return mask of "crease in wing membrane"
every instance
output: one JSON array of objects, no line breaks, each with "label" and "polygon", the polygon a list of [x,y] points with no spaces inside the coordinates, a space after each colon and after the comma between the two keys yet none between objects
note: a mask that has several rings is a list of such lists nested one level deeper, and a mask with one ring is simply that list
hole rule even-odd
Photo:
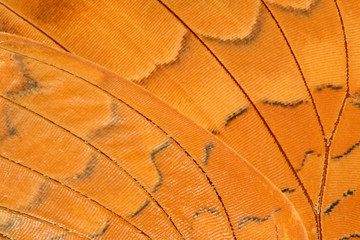
[{"label": "crease in wing membrane", "polygon": [[[250,169],[240,158],[236,157],[233,152],[228,149],[219,141],[215,141],[212,143],[217,145],[212,149],[208,164],[206,169],[204,169],[208,176],[212,181],[214,185],[218,190],[225,207],[229,212],[230,220],[234,223],[239,223],[240,218],[244,217],[247,215],[266,215],[278,209],[279,207],[274,208],[270,206],[276,205],[280,207],[282,210],[276,213],[273,220],[282,226],[276,225],[280,236],[287,236],[288,231],[284,231],[284,228],[288,229],[290,224],[280,224],[284,221],[286,222],[291,219],[298,221],[297,213],[296,215],[290,214],[290,219],[288,214],[291,212],[296,213],[289,209],[293,209],[291,204],[281,196],[281,192],[276,189],[273,185],[267,185],[271,188],[267,190],[256,189],[256,188],[250,186],[258,185],[257,181],[268,181],[263,179],[259,173],[253,170],[249,171],[255,175],[250,178],[245,177],[248,173],[247,173]],[[193,124],[186,119],[175,113],[173,109],[169,108],[157,100],[147,93],[142,91],[138,88],[126,81],[114,81],[114,76],[102,76],[102,70],[94,70],[88,69],[80,74],[84,77],[91,77],[91,80],[101,83],[101,87],[113,92],[118,96],[122,96],[117,93],[114,90],[120,91],[126,89],[132,94],[126,94],[127,104],[130,104],[141,112],[155,121],[158,126],[165,127],[167,132],[171,130],[171,136],[175,137],[181,144],[198,163],[201,164],[204,152],[203,152],[210,135]],[[233,182],[232,184],[239,182],[244,181],[245,185],[249,184],[248,194],[242,193],[242,197],[237,199],[248,203],[246,204],[234,203],[231,196],[235,194],[241,194],[238,192],[228,192],[223,190],[224,185]],[[250,193],[256,191],[265,192],[271,190],[272,193],[278,196],[274,202],[268,205],[262,206],[257,206],[255,199],[262,198],[262,195]],[[178,123],[181,126],[193,126],[192,129],[200,132],[196,135],[200,138],[195,141],[190,141],[185,139],[191,137],[189,133],[188,137],[183,135],[181,130],[174,128],[170,122]],[[158,112],[155,108],[146,107],[145,104],[152,104],[150,103],[155,100],[154,104],[158,104],[160,111],[164,108],[168,110],[165,111],[171,115],[168,116],[155,116],[153,111]],[[265,228],[260,230],[272,229],[272,231],[264,232],[265,236],[275,235],[277,234],[272,223],[274,221],[267,221],[261,225]],[[20,101],[25,98],[33,98],[31,102],[25,102],[22,104],[33,104],[36,102],[36,98],[41,99],[41,95],[46,93],[42,90],[41,92],[32,94],[33,95],[17,99],[16,101]],[[249,230],[249,234],[260,234],[257,225],[249,224],[247,228]],[[236,161],[232,161],[224,165],[228,170],[222,170],[219,172],[218,168],[223,165],[222,159],[239,159]],[[253,203],[256,207],[248,213],[240,213],[245,210],[233,210],[233,208],[245,207],[249,212]],[[307,236],[300,225],[294,225],[297,231],[306,235],[299,235],[300,238]],[[136,91],[139,94],[144,94],[145,98],[139,101],[133,98]],[[239,165],[238,170],[234,172],[230,172],[229,170],[234,168],[232,164]],[[244,231],[239,232],[238,229],[234,229],[237,235],[243,236]],[[41,106],[37,106],[37,111],[44,111]],[[160,194],[163,185],[158,190],[155,194]],[[56,120],[65,123],[66,119],[60,119]],[[121,87],[122,84],[129,85],[125,88]],[[217,161],[211,161],[211,158],[217,159]],[[71,64],[77,64],[74,60]],[[187,124],[181,124],[184,120]],[[63,62],[65,65],[68,60]],[[232,207],[228,208],[229,203]],[[254,226],[257,231],[254,232]],[[46,115],[50,114],[49,110]],[[178,118],[180,119],[173,119],[173,117]],[[62,62],[60,58],[58,62]],[[226,176],[222,175],[226,172]],[[215,216],[207,216],[212,218]],[[87,74],[91,73],[90,76]],[[33,70],[30,66],[29,68]]]}]

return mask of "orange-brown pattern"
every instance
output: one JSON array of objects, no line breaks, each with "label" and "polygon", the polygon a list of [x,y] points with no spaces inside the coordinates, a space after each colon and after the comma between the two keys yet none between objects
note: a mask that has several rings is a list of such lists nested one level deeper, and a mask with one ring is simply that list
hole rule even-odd
[{"label": "orange-brown pattern", "polygon": [[[34,0],[30,4],[22,0],[0,0],[0,30],[42,42],[42,45],[8,34],[0,34],[0,105],[0,152],[3,171],[1,179],[0,205],[3,209],[6,229],[0,227],[3,238],[28,239],[31,235],[41,239],[49,239],[45,232],[54,231],[51,239],[148,239],[348,239],[360,237],[358,186],[360,137],[357,130],[360,93],[358,80],[360,1],[326,0],[260,0],[256,1],[184,0],[79,1],[69,0]],[[73,196],[60,204],[79,206],[70,210],[66,208],[43,211],[59,204],[59,198],[65,198]],[[42,228],[35,231],[32,225],[21,225],[5,216],[16,216]],[[98,211],[97,215],[82,210],[85,203]],[[107,70],[64,52],[80,56],[103,66]],[[58,216],[64,210],[66,217]]]}]

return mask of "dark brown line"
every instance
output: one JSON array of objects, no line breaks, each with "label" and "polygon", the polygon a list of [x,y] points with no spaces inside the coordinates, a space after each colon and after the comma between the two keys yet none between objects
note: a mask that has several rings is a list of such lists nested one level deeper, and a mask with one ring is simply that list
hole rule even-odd
[{"label": "dark brown line", "polygon": [[342,154],[331,157],[332,160],[335,161],[340,161],[340,159],[345,157],[351,153],[353,152],[351,151],[353,151],[360,146],[360,141],[358,141],[344,152]]},{"label": "dark brown line", "polygon": [[150,203],[149,199],[148,201],[147,199],[145,202],[135,213],[131,214],[131,217],[135,217],[136,216],[144,210]]},{"label": "dark brown line", "polygon": [[288,188],[284,188],[286,189],[282,189],[281,192],[289,194],[294,193],[292,192],[296,191],[296,188],[292,189]]},{"label": "dark brown line", "polygon": [[[0,94],[0,98],[1,98],[19,107],[36,115],[41,118],[58,127],[69,133],[83,142],[95,150],[115,164],[138,184],[151,198],[153,198],[147,190],[134,178],[125,170],[120,166],[112,159],[107,155],[92,145],[84,139],[78,136],[70,131],[50,120],[39,114],[35,112],[34,112],[26,107],[14,102],[11,100],[1,95]],[[0,156],[1,156],[6,159],[31,170],[44,176],[55,181],[76,192],[88,198],[102,207],[106,209],[122,219],[131,225],[143,234],[151,239],[149,236],[140,229],[121,216],[96,201],[76,190],[64,184],[59,181],[48,176],[31,168],[21,164],[6,157],[0,154]],[[157,203],[156,199],[154,201]]]},{"label": "dark brown line", "polygon": [[[182,238],[185,239],[182,234],[176,226],[172,219],[165,210],[158,202],[146,189],[140,182],[124,169],[115,161],[102,151],[91,144],[89,142],[73,133],[69,130],[57,124],[53,121],[44,117],[44,116],[31,110],[26,107],[12,101],[1,95],[0,97],[12,103],[21,108],[25,109],[30,112],[44,119],[58,127],[59,127],[71,134],[85,143],[113,162],[128,175],[137,182],[137,183],[161,209],[166,215],[169,220],[174,227]],[[58,67],[31,57],[21,54],[19,54],[26,57],[53,67],[78,78],[98,89],[110,95],[110,96],[124,104],[130,108],[150,122],[168,136],[172,140],[177,143],[177,141],[167,134],[163,129],[158,126],[152,121],[140,112],[132,107],[122,100],[113,95],[109,92],[94,84],[85,79],[70,72],[65,70]],[[186,150],[179,144],[179,145],[184,152]],[[13,52],[13,51],[5,49],[6,51]],[[195,160],[191,158],[196,164],[197,164]]]},{"label": "dark brown line", "polygon": [[238,227],[240,230],[244,224],[248,222],[256,222],[261,223],[267,221],[271,218],[272,218],[274,214],[282,210],[281,209],[280,207],[279,209],[277,209],[270,214],[265,216],[262,218],[258,216],[246,216],[241,219],[243,220],[239,222]]},{"label": "dark brown line", "polygon": [[344,44],[346,60],[346,91],[348,95],[350,90],[350,85],[349,64],[349,56],[348,45],[346,33],[345,27],[342,16],[340,9],[338,5],[337,0],[334,0],[336,7],[337,10],[339,15],[340,21],[342,27],[343,35]]},{"label": "dark brown line", "polygon": [[56,240],[61,239],[69,235],[65,233],[66,234],[63,234],[56,236],[51,237],[50,240]]},{"label": "dark brown line", "polygon": [[320,126],[323,137],[323,138],[325,145],[327,141],[323,125],[322,125],[319,113],[316,106],[314,99],[306,80],[305,76],[298,60],[291,46],[289,41],[286,36],[280,24],[275,17],[269,8],[264,1],[265,0],[261,0],[261,1],[273,19],[285,41],[294,60],[296,64],[300,74],[308,93],[310,98],[317,117],[318,123]]},{"label": "dark brown line", "polygon": [[[47,62],[42,61],[29,56],[18,53],[17,53],[26,57],[53,67],[78,78],[100,90],[108,94],[119,101],[124,104],[131,109],[141,116],[143,117],[152,124],[165,134],[180,147],[189,158],[197,165],[204,175],[213,189],[215,193],[219,199],[221,204],[228,219],[229,220],[229,219],[229,216],[222,199],[219,194],[211,180],[209,178],[204,170],[194,159],[182,145],[176,140],[172,137],[163,129],[156,124],[150,119],[146,116],[130,105],[112,94],[108,91],[81,77],[75,74],[64,69],[58,67]],[[50,120],[47,120],[50,122],[62,128],[68,132],[75,136],[72,132],[58,125]],[[98,151],[106,156],[106,154],[105,154],[87,142],[85,142],[94,148]],[[11,51],[13,50],[3,49],[7,51],[16,53],[17,52]],[[229,221],[230,227],[233,230],[232,223]],[[162,210],[168,215],[163,208],[159,205]],[[233,235],[235,239],[237,239],[235,235],[234,231],[233,231]],[[33,112],[36,114],[40,116],[42,116],[40,114]],[[179,232],[180,235],[185,239],[181,233]],[[76,136],[84,141],[86,141],[81,138]],[[168,220],[171,220],[170,216]],[[20,105],[21,107],[26,108],[24,107]]]},{"label": "dark brown line", "polygon": [[11,238],[3,233],[0,233],[0,236],[7,239],[14,240],[16,239],[12,238]]},{"label": "dark brown line", "polygon": [[360,234],[352,233],[348,235],[341,238],[335,240],[345,240],[353,238],[360,238]]},{"label": "dark brown line", "polygon": [[307,191],[296,172],[280,143],[271,129],[269,125],[268,125],[258,109],[248,95],[240,85],[235,78],[222,62],[215,54],[201,39],[181,18],[177,15],[166,5],[161,1],[163,0],[156,0],[162,5],[180,21],[200,42],[206,49],[214,58],[220,65],[243,93],[246,98],[254,109],[260,118],[274,140],[278,147],[281,153],[284,157],[297,181],[314,212],[315,212],[314,205]]},{"label": "dark brown line", "polygon": [[159,178],[152,190],[153,193],[157,192],[159,187],[161,186],[164,180],[163,177],[162,171],[160,170],[156,161],[156,155],[160,152],[164,150],[170,146],[170,144],[167,140],[166,142],[162,144],[156,148],[152,150],[150,155],[151,161],[154,166]]},{"label": "dark brown line", "polygon": [[356,190],[355,189],[353,190],[349,189],[344,193],[343,192],[342,197],[343,199],[340,198],[330,204],[330,205],[324,212],[324,216],[326,216],[330,214],[336,207],[338,205],[346,198],[349,196],[353,196],[355,194]]},{"label": "dark brown line", "polygon": [[325,188],[327,177],[328,169],[330,154],[330,150],[335,133],[339,124],[345,107],[346,101],[350,96],[349,89],[349,60],[348,47],[346,33],[344,24],[340,9],[338,5],[337,0],[334,0],[335,5],[338,13],[340,22],[342,27],[344,42],[344,47],[346,59],[346,92],[344,97],[342,103],[338,116],[334,124],[333,130],[332,130],[330,138],[328,140],[326,148],[325,158],[321,185],[319,194],[319,198],[318,205],[319,207],[317,219],[318,219],[318,224],[317,228],[318,232],[318,239],[321,240],[323,239],[321,221],[322,223],[322,207]]},{"label": "dark brown line", "polygon": [[21,19],[26,22],[30,25],[34,27],[37,30],[43,34],[51,40],[57,45],[65,51],[67,52],[71,52],[70,51],[66,49],[66,48],[53,38],[45,32],[36,26],[28,20],[23,17],[6,5],[4,3],[0,2],[0,5],[4,6],[7,9],[11,12],[16,15]]},{"label": "dark brown line", "polygon": [[22,215],[28,218],[33,219],[36,221],[38,221],[46,223],[61,229],[65,231],[86,239],[90,239],[90,238],[85,236],[81,234],[76,232],[76,231],[63,226],[59,225],[56,223],[43,219],[40,218],[14,209],[12,209],[8,207],[0,205],[0,209],[5,209],[5,210],[13,213],[17,215]]}]

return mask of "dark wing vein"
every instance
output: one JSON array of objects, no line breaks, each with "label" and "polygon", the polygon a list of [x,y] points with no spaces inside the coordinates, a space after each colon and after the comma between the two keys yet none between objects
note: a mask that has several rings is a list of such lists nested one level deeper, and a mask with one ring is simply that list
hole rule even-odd
[{"label": "dark wing vein", "polygon": [[287,163],[300,186],[303,192],[314,212],[315,212],[314,204],[313,203],[307,190],[297,174],[295,169],[284,150],[279,141],[256,106],[247,93],[240,85],[236,79],[229,70],[216,55],[196,33],[174,12],[161,0],[156,0],[161,4],[172,14],[191,32],[212,56],[216,60],[229,76],[238,87],[244,95],[256,112],[259,117],[274,140],[277,146],[281,153],[284,157]]},{"label": "dark wing vein", "polygon": [[[117,165],[118,167],[135,181],[136,181],[141,188],[148,194],[150,198],[152,198],[148,191],[134,178],[125,170],[120,166],[112,159],[104,153],[99,149],[89,143],[80,137],[76,135],[70,131],[66,129],[52,121],[37,113],[21,105],[20,105],[5,97],[0,95],[0,98],[4,99],[4,100],[9,102],[36,115],[67,132],[79,139],[83,142],[87,144],[92,148],[98,152]],[[2,155],[0,155],[1,156],[6,159],[26,168],[58,183],[59,183],[65,187],[87,198],[96,204],[100,206],[118,217],[122,219],[131,225],[144,235],[149,238],[150,238],[148,235],[143,232],[137,227],[131,223],[126,220],[126,219],[114,212],[110,209],[87,196],[80,192],[72,188],[61,182],[35,170],[27,167],[8,158]],[[157,203],[155,199],[153,200]]]},{"label": "dark wing vein", "polygon": [[[85,239],[92,239],[90,238],[85,236],[72,229],[62,226],[54,222],[49,221],[45,219],[42,219],[40,218],[26,213],[16,210],[3,206],[0,205],[0,208],[4,209],[17,215],[22,215],[35,220],[39,222],[43,222],[59,228],[67,232],[71,232],[73,234]],[[4,234],[3,232],[4,236],[7,236]],[[2,234],[1,232],[0,235]],[[10,159],[9,161],[11,161]]]},{"label": "dark wing vein", "polygon": [[14,11],[6,5],[4,3],[0,2],[0,4],[10,11],[11,12],[27,23],[29,24],[37,30],[43,34],[47,37],[63,50],[67,52],[71,52],[70,51],[66,49],[66,48],[53,38],[45,32],[33,24],[33,23],[26,19],[22,16],[18,14],[18,13]]}]

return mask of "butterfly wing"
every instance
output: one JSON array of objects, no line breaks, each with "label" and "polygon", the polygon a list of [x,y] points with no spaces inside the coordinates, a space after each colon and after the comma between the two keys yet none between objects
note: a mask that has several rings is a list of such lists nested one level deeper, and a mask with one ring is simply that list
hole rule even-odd
[{"label": "butterfly wing", "polygon": [[[342,106],[348,83],[354,89],[352,95],[356,96],[357,53],[356,49],[358,17],[356,10],[357,2],[348,3],[344,1],[282,1],[278,0],[233,2],[229,1],[125,1],[99,1],[95,3],[81,2],[75,5],[70,1],[62,1],[50,5],[45,1],[35,1],[32,6],[20,1],[3,1],[4,9],[8,20],[2,22],[2,28],[35,39],[46,42],[94,61],[149,90],[205,129],[214,134],[246,159],[275,184],[292,202],[303,220],[310,238],[314,240],[316,230],[323,221],[324,237],[356,236],[352,225],[342,224],[341,231],[330,231],[343,215],[356,216],[355,207],[349,207],[349,213],[328,216],[325,212],[342,199],[353,199],[342,195],[352,196],[358,181],[352,180],[352,184],[337,184],[347,172],[356,168],[356,163],[350,161],[343,171],[340,163],[331,163],[331,159],[348,152],[355,153],[357,145],[356,134],[349,134],[356,110],[356,97],[346,104],[344,116]],[[214,150],[213,143],[208,143],[202,149],[203,159]],[[329,146],[328,141],[334,138],[334,143]],[[113,112],[113,108],[108,106],[108,111]],[[94,126],[91,120],[87,126]],[[95,131],[94,136],[103,132]],[[175,123],[174,128],[181,128]],[[65,60],[60,64],[67,64]],[[357,206],[351,202],[350,206]]]}]

